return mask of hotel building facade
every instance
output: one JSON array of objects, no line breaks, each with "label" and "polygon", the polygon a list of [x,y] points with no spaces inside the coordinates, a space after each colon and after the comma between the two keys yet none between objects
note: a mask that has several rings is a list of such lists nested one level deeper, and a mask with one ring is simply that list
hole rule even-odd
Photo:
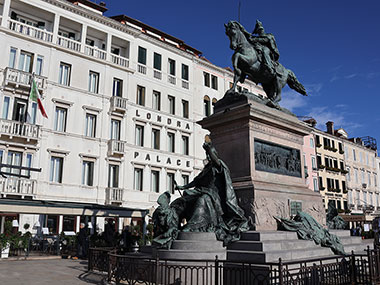
[{"label": "hotel building facade", "polygon": [[[46,227],[52,235],[64,231],[78,231],[80,222],[90,222],[102,230],[106,218],[115,219],[118,229],[131,222],[145,223],[155,206],[158,196],[166,190],[174,194],[174,181],[183,184],[191,181],[203,167],[204,152],[202,146],[206,133],[196,122],[212,113],[212,103],[221,98],[230,87],[233,71],[213,65],[200,52],[181,40],[124,15],[109,17],[102,15],[107,9],[90,1],[40,0],[0,0],[1,25],[0,30],[1,49],[0,68],[0,163],[42,169],[38,172],[2,167],[1,171],[22,175],[0,177],[0,202],[1,230],[6,219],[19,219],[20,231],[27,222],[35,232]],[[37,84],[48,119],[42,117],[36,103],[29,100],[30,84],[33,77]],[[248,80],[241,88],[265,96],[264,90]]]}]

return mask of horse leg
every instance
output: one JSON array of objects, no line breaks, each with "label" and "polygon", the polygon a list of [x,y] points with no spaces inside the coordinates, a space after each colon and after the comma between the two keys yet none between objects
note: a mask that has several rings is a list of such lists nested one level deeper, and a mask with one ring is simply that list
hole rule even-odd
[{"label": "horse leg", "polygon": [[237,82],[241,80],[241,76],[242,72],[238,67],[239,58],[240,56],[239,54],[235,54],[232,59],[233,66],[234,70],[234,76],[233,85],[231,89],[229,89],[236,93],[237,83]]}]

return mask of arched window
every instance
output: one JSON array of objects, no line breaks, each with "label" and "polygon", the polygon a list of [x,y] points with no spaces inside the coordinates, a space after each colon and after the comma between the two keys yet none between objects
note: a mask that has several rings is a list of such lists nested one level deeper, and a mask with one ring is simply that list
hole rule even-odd
[{"label": "arched window", "polygon": [[205,94],[203,102],[204,104],[204,116],[206,116],[206,117],[210,115],[210,98],[206,95]]}]

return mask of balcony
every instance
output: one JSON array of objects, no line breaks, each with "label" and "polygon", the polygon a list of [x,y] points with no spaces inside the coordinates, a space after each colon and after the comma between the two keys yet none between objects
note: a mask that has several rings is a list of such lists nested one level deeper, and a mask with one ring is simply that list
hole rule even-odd
[{"label": "balcony", "polygon": [[138,64],[137,66],[138,68],[138,72],[144,74],[146,74],[147,69],[146,66]]},{"label": "balcony", "polygon": [[0,176],[0,193],[4,198],[8,195],[14,195],[21,196],[21,198],[24,198],[24,196],[35,196],[36,194],[36,185],[37,181],[35,180],[29,179],[25,179],[14,177],[4,177]]},{"label": "balcony", "polygon": [[127,144],[123,141],[112,139],[108,141],[108,154],[111,155],[116,155],[123,156],[125,152],[125,144]]},{"label": "balcony", "polygon": [[123,113],[126,112],[127,108],[127,99],[122,97],[114,96],[112,96],[110,100],[111,108],[114,111],[118,111]]},{"label": "balcony", "polygon": [[[10,85],[11,84],[18,88],[18,87],[25,88],[29,90],[30,88],[30,82],[32,77],[32,73],[19,70],[12,68],[7,67],[5,70],[4,82],[4,86]],[[34,78],[37,85],[38,89],[42,90],[45,89],[46,85],[46,77],[35,75]]]},{"label": "balcony", "polygon": [[17,121],[2,119],[0,119],[0,136],[6,135],[10,137],[11,139],[14,137],[18,137],[25,138],[29,141],[30,140],[38,140],[40,137],[40,126],[26,123],[24,123]]},{"label": "balcony", "polygon": [[9,29],[15,32],[28,36],[28,37],[37,39],[46,42],[52,42],[53,38],[53,33],[47,31],[43,29],[38,28],[15,20],[9,20],[9,26],[8,24]]},{"label": "balcony", "polygon": [[57,45],[74,51],[79,52],[81,51],[81,43],[77,41],[70,39],[66,37],[60,36],[58,34],[57,39]]},{"label": "balcony", "polygon": [[106,60],[107,58],[107,52],[103,50],[96,47],[91,46],[87,45],[85,47],[85,54],[92,57],[103,60]]},{"label": "balcony", "polygon": [[129,61],[128,59],[121,56],[115,55],[116,54],[111,54],[111,62],[117,65],[124,67],[129,67]]},{"label": "balcony", "polygon": [[174,76],[170,75],[168,75],[168,82],[175,85],[176,83],[176,78]]},{"label": "balcony", "polygon": [[161,71],[155,70],[154,71],[154,78],[161,80],[162,79],[162,75]]},{"label": "balcony", "polygon": [[187,81],[182,80],[182,87],[186,89],[189,89],[189,82]]},{"label": "balcony", "polygon": [[106,204],[113,204],[118,203],[116,204],[121,204],[123,200],[123,189],[119,188],[111,187],[113,188],[106,188]]}]

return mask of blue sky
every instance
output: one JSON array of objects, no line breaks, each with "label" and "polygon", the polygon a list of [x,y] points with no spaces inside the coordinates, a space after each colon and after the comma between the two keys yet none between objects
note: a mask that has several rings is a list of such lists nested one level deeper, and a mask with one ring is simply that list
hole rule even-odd
[{"label": "blue sky", "polygon": [[[286,67],[293,70],[298,78],[305,85],[310,97],[298,95],[287,87],[283,91],[283,99],[280,104],[290,109],[298,115],[313,116],[318,122],[318,127],[325,131],[325,121],[332,120],[337,128],[342,127],[348,132],[350,137],[370,136],[375,137],[380,145],[380,114],[379,110],[380,100],[380,33],[380,1],[376,0],[355,1],[351,0],[275,0],[258,1],[248,0],[241,0],[240,21],[248,31],[252,31],[257,18],[262,21],[266,31],[274,34],[280,53],[280,62]],[[204,56],[216,65],[223,67],[231,66],[232,52],[229,48],[229,41],[225,33],[223,23],[238,19],[238,0],[206,0],[178,1],[171,0],[149,1],[105,0],[109,10],[107,16],[125,14],[172,35],[203,52]]]}]

